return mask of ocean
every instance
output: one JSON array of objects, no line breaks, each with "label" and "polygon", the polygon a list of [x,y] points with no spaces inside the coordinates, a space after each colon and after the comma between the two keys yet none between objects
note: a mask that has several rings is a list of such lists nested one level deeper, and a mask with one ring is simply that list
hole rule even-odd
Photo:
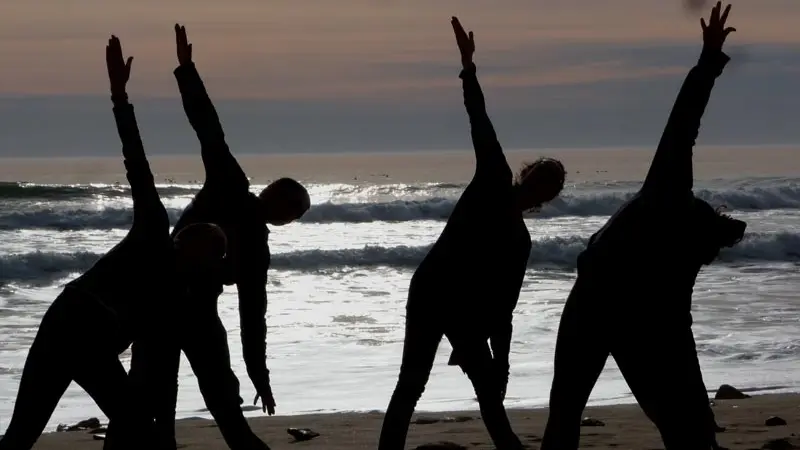
[{"label": "ocean", "polygon": [[[279,414],[380,410],[386,407],[398,374],[402,344],[406,292],[411,274],[441,230],[464,185],[459,183],[420,183],[362,182],[340,183],[309,183],[313,207],[298,223],[272,228],[270,240],[273,257],[268,284],[268,359]],[[694,329],[706,382],[711,390],[723,383],[764,391],[795,391],[799,385],[796,370],[800,359],[800,296],[798,292],[800,252],[800,177],[761,177],[698,180],[695,193],[714,204],[725,204],[732,215],[749,222],[747,236],[737,248],[724,250],[718,262],[702,270],[694,294]],[[25,358],[42,316],[65,282],[84,270],[125,235],[132,219],[130,193],[125,185],[105,184],[62,185],[2,182],[0,190],[0,431],[9,422]],[[573,283],[576,258],[590,236],[641,184],[637,182],[588,180],[569,184],[560,198],[525,219],[534,241],[514,323],[508,407],[545,406],[548,397],[556,332],[563,303]],[[418,410],[477,409],[470,383],[458,368],[445,366],[450,347],[445,340]],[[256,394],[246,375],[242,359],[235,288],[231,287],[220,298],[219,311],[228,331],[234,369],[240,378],[246,406]],[[102,414],[80,387],[72,384],[50,421],[50,427]],[[186,359],[181,364],[178,417],[209,417]],[[611,359],[592,395],[592,403],[620,403],[634,400]],[[165,184],[158,187],[173,222],[200,186],[188,184]],[[88,342],[71,352],[92,352],[94,343]],[[159,296],[159,286],[153,286],[152,296]],[[130,354],[121,355],[127,365]],[[640,301],[648,302],[646,291]]]}]

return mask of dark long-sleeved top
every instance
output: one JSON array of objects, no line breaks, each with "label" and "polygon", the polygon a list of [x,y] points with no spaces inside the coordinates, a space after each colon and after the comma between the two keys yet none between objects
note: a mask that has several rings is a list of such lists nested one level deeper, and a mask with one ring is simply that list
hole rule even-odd
[{"label": "dark long-sleeved top", "polygon": [[704,50],[696,66],[691,69],[679,92],[643,186],[637,194],[622,206],[590,240],[587,248],[578,258],[578,272],[613,284],[608,286],[624,297],[641,294],[642,286],[650,286],[658,295],[688,298],[688,303],[680,300],[682,310],[691,303],[691,294],[699,266],[688,260],[691,228],[690,214],[694,198],[692,190],[693,186],[692,152],[706,107],[716,79],[722,72],[729,59],[723,52]]},{"label": "dark long-sleeved top", "polygon": [[[512,314],[518,300],[531,248],[530,236],[517,203],[512,173],[487,113],[483,94],[473,65],[461,71],[465,106],[470,120],[472,140],[476,158],[476,169],[472,179],[455,206],[442,233],[414,274],[412,284],[419,288],[430,303],[429,307],[440,308],[457,317],[464,313],[468,314],[466,326],[480,326],[495,338],[505,334],[510,342]],[[507,357],[507,348],[498,351]]]},{"label": "dark long-sleeved top", "polygon": [[148,317],[152,317],[153,309],[162,307],[151,302],[154,297],[154,289],[168,288],[174,270],[172,241],[169,234],[169,219],[155,186],[154,179],[147,160],[132,105],[124,98],[114,97],[114,114],[119,135],[122,142],[124,162],[133,200],[133,224],[125,238],[109,251],[82,275],[68,284],[68,288],[76,288],[88,294],[114,313],[122,327],[120,335],[128,338],[118,344],[120,352],[129,346],[132,341],[153,328]]},{"label": "dark long-sleeved top", "polygon": [[214,223],[222,227],[228,237],[228,253],[226,259],[226,276],[215,287],[217,295],[222,289],[222,284],[236,284],[238,291],[241,334],[244,358],[249,375],[258,374],[266,370],[266,324],[265,317],[267,305],[266,282],[270,259],[268,244],[268,230],[261,208],[259,199],[249,191],[249,181],[227,144],[220,120],[194,64],[179,66],[174,72],[181,94],[185,112],[200,141],[202,158],[206,173],[206,180],[201,190],[183,213],[175,227],[173,234],[190,224],[202,222]]}]

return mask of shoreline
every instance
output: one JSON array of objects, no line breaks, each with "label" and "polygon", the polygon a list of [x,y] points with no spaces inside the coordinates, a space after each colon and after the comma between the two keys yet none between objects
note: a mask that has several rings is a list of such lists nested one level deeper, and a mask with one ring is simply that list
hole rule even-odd
[{"label": "shoreline", "polygon": [[[720,444],[732,450],[760,448],[771,440],[784,439],[800,447],[800,438],[792,434],[800,420],[800,394],[763,394],[740,400],[716,400],[714,410],[718,423],[728,429],[716,435]],[[337,413],[248,418],[253,430],[273,449],[295,448],[291,437],[285,432],[288,427],[309,428],[321,434],[318,438],[300,445],[304,447],[334,450],[375,448],[383,418],[383,412]],[[657,431],[635,403],[609,406],[589,406],[582,415],[604,422],[603,426],[581,426],[581,447],[602,449],[623,448],[661,448],[662,444]],[[424,412],[420,411],[412,419],[406,448],[443,441],[453,442],[469,449],[489,449],[493,447],[477,411]],[[188,418],[176,421],[176,431],[179,448],[190,450],[222,450],[227,448],[215,424],[210,419]],[[547,408],[508,409],[512,425],[524,444],[538,446],[547,418]],[[95,440],[87,431],[45,433],[34,448],[40,450],[64,450],[72,448],[101,449],[103,441]],[[773,416],[781,417],[787,422],[787,426],[765,426],[765,420]]]},{"label": "shoreline", "polygon": [[[305,182],[328,183],[362,183],[467,182],[474,171],[474,152],[470,149],[463,150],[365,153],[311,153],[256,155],[235,155],[254,184],[263,184],[282,176],[290,176]],[[639,181],[644,178],[652,160],[654,149],[631,148],[507,150],[505,155],[514,170],[524,161],[530,161],[542,155],[562,159],[568,173],[568,183],[615,181]],[[698,146],[694,152],[694,171],[697,179],[770,176],[795,176],[800,173],[800,146],[744,146],[738,147]],[[0,158],[0,181],[54,184],[127,183],[121,157],[100,157]],[[205,177],[200,155],[156,155],[149,158],[158,183],[168,180],[180,184],[197,182]]]}]

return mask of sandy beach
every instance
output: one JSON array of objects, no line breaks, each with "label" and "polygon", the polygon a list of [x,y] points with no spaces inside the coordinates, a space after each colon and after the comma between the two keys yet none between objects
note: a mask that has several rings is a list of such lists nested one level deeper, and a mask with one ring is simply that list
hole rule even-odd
[{"label": "sandy beach", "polygon": [[[728,429],[717,435],[720,444],[732,450],[771,448],[778,449],[800,448],[797,426],[800,421],[800,395],[794,394],[763,395],[741,400],[717,400],[714,408],[718,423]],[[342,413],[283,417],[264,417],[249,420],[254,431],[274,449],[300,448],[338,450],[363,450],[376,448],[383,413]],[[584,415],[603,422],[604,426],[582,426],[581,448],[608,449],[654,449],[663,448],[656,429],[646,418],[636,404],[586,408]],[[413,424],[410,429],[407,448],[413,449],[421,445],[443,441],[457,444],[469,449],[494,449],[476,410],[447,413],[417,414],[414,419],[424,423]],[[185,419],[177,422],[178,448],[189,450],[223,450],[227,448],[214,422],[203,419]],[[524,409],[510,411],[512,423],[521,439],[532,448],[538,448],[547,415],[546,409]],[[103,444],[86,431],[45,434],[34,448],[38,450],[100,449]],[[320,437],[307,442],[297,443],[285,432],[288,427],[309,428],[319,433]],[[765,420],[772,416],[782,417],[788,424],[784,426],[765,426]],[[786,440],[791,446],[770,441]]]},{"label": "sandy beach", "polygon": [[[282,176],[290,176],[301,180],[321,183],[352,182],[389,183],[436,182],[444,183],[468,181],[474,170],[474,155],[471,150],[426,152],[272,155],[236,155],[253,184],[261,184]],[[654,154],[654,149],[620,149],[597,149],[511,150],[506,152],[511,168],[517,168],[521,162],[544,156],[557,157],[563,161],[567,169],[569,182],[616,180],[620,181],[643,180]],[[698,147],[694,153],[695,176],[700,179],[770,176],[793,176],[800,172],[800,149],[793,147]],[[117,157],[65,158],[0,158],[0,181],[22,181],[51,184],[126,183],[122,159]],[[193,183],[204,178],[200,154],[193,156],[151,156],[150,161],[158,182]]]}]

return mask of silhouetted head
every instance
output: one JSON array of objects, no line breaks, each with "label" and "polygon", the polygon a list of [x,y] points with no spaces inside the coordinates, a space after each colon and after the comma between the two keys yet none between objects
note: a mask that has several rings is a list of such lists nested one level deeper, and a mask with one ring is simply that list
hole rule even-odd
[{"label": "silhouetted head", "polygon": [[258,195],[264,208],[265,219],[267,223],[278,226],[290,223],[300,218],[307,212],[310,207],[310,197],[308,191],[296,180],[289,178],[280,178],[269,185]]},{"label": "silhouetted head", "polygon": [[518,204],[523,211],[538,208],[555,198],[563,190],[566,174],[565,168],[559,160],[551,158],[540,158],[534,162],[524,164],[517,177],[515,184]]},{"label": "silhouetted head", "polygon": [[180,273],[186,276],[202,277],[212,275],[221,269],[223,261],[227,251],[227,239],[223,230],[217,225],[210,223],[195,223],[184,228],[172,239],[175,251],[177,268]]},{"label": "silhouetted head", "polygon": [[692,217],[694,229],[698,231],[694,236],[695,241],[692,245],[698,262],[704,265],[711,264],[722,248],[732,247],[742,240],[747,224],[740,220],[734,219],[711,206],[708,202],[695,197],[693,204]]}]

